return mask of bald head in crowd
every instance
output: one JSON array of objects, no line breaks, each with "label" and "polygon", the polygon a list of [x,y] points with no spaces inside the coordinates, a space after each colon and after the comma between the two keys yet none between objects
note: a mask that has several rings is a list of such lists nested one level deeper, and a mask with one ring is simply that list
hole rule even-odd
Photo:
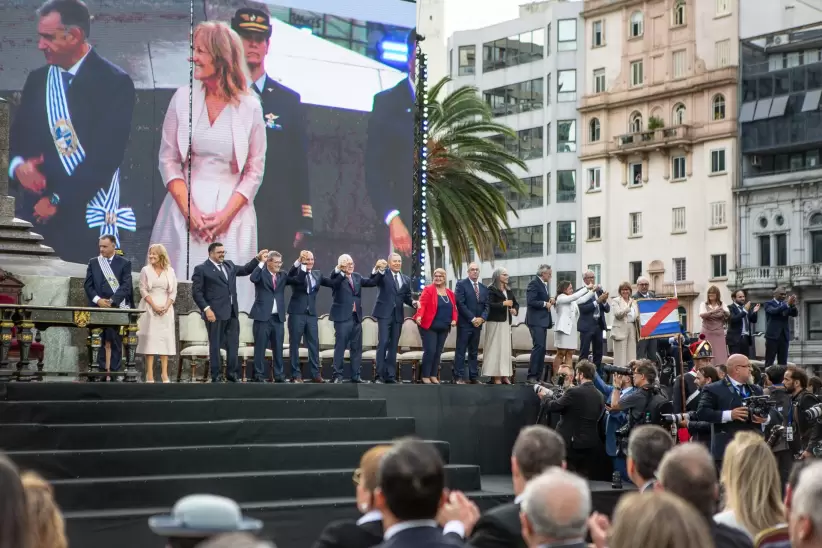
[{"label": "bald head in crowd", "polygon": [[726,362],[727,375],[738,382],[744,384],[748,383],[751,373],[751,366],[749,358],[741,354],[734,354],[729,356]]}]

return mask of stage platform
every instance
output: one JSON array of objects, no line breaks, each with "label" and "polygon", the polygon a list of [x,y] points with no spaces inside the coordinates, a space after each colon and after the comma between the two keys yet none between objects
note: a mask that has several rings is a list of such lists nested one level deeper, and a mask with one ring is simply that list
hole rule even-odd
[{"label": "stage platform", "polygon": [[[1,448],[22,468],[37,470],[53,483],[58,501],[66,517],[72,547],[160,548],[163,544],[147,529],[148,516],[168,511],[178,498],[191,493],[216,493],[236,499],[249,514],[265,521],[267,535],[281,548],[307,548],[329,520],[356,517],[352,473],[362,453],[371,446],[413,434],[434,443],[446,463],[448,487],[464,491],[484,509],[512,499],[509,464],[511,447],[520,428],[535,421],[539,404],[530,386],[441,385],[187,384],[55,383],[15,383],[0,385]],[[596,509],[609,513],[620,493],[607,484],[592,483]]]}]

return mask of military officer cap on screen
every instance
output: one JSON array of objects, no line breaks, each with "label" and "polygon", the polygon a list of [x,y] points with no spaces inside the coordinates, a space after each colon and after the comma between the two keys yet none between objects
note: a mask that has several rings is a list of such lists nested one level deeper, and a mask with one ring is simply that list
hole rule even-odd
[{"label": "military officer cap on screen", "polygon": [[253,8],[241,8],[236,11],[231,23],[231,27],[235,31],[242,34],[259,35],[263,35],[267,38],[271,38],[272,30],[269,14],[261,10]]},{"label": "military officer cap on screen", "polygon": [[704,334],[701,334],[699,340],[690,345],[690,349],[693,359],[697,360],[702,359],[708,359],[713,358],[712,346],[705,338]]}]

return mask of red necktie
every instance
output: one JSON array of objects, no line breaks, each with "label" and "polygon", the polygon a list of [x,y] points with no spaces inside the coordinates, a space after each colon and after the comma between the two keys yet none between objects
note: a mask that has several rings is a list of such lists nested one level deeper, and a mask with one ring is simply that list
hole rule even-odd
[{"label": "red necktie", "polygon": [[[353,282],[353,279],[350,277],[348,277],[348,279],[352,292],[352,294],[355,294],[355,290]],[[356,303],[354,303],[353,307],[353,311],[356,312]]]},{"label": "red necktie", "polygon": [[276,274],[272,274],[273,289],[277,290],[276,289],[277,285]]},{"label": "red necktie", "polygon": [[479,293],[478,286],[477,282],[474,282],[474,288],[477,301],[479,300]]}]

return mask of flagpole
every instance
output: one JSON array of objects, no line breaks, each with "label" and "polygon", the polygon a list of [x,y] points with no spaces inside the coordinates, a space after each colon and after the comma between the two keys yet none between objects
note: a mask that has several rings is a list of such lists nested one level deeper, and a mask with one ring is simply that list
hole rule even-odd
[{"label": "flagpole", "polygon": [[[681,316],[678,314],[680,321],[680,341],[678,346],[679,348],[679,363],[680,383],[682,408],[681,411],[684,415],[686,411],[686,396],[684,372],[684,367],[683,346],[685,343],[685,339],[682,333],[681,320]],[[674,280],[674,295],[677,302],[677,308],[678,306],[678,301],[677,282]]]}]

